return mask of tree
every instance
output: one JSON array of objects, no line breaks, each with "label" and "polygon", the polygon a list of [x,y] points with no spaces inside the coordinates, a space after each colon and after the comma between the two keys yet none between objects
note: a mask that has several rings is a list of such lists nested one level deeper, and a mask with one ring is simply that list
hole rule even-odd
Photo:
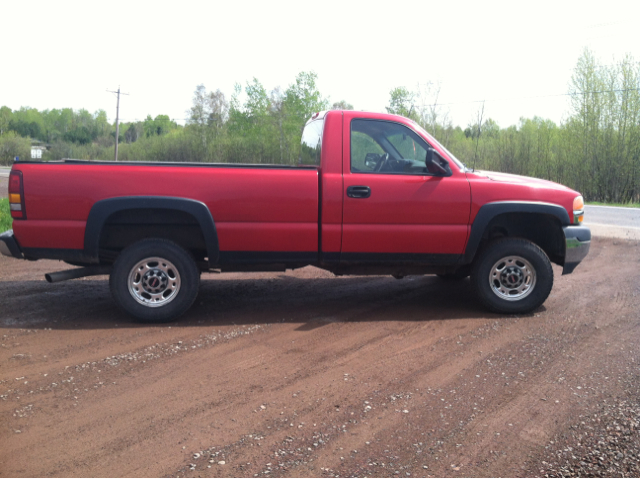
[{"label": "tree", "polygon": [[414,96],[414,100],[417,105],[415,108],[417,115],[417,122],[424,128],[438,138],[440,142],[446,146],[449,142],[452,131],[452,125],[448,118],[448,113],[438,102],[441,88],[441,84],[434,84],[431,80],[421,84],[419,82]]},{"label": "tree", "polygon": [[11,165],[13,162],[15,157],[17,156],[24,160],[29,159],[30,157],[30,139],[22,137],[14,131],[8,131],[1,135],[0,136],[0,164],[5,165]]},{"label": "tree", "polygon": [[328,109],[329,103],[321,94],[316,84],[317,76],[315,72],[300,72],[296,77],[295,81],[285,90],[283,102],[283,108],[285,119],[283,127],[286,149],[288,153],[288,162],[293,163],[298,161],[300,146],[300,140],[303,129],[306,122],[314,113]]},{"label": "tree", "polygon": [[270,114],[277,126],[278,130],[279,141],[280,163],[284,163],[285,150],[286,146],[284,131],[285,114],[284,109],[284,95],[279,86],[270,91],[269,100],[270,104],[269,109]]},{"label": "tree", "polygon": [[316,85],[317,74],[313,72],[302,72],[297,75],[294,83],[288,87],[285,93],[285,106],[288,116],[296,117],[301,126],[316,112],[328,109],[328,101],[323,98]]},{"label": "tree", "polygon": [[46,130],[47,140],[50,144],[56,141],[56,140],[64,138],[64,135],[73,129],[74,115],[73,109],[68,108],[59,110],[59,109],[46,110],[42,112]]},{"label": "tree", "polygon": [[207,92],[204,85],[201,84],[197,86],[193,99],[193,105],[188,112],[189,118],[188,123],[203,126],[207,125],[212,126],[216,129],[220,129],[224,123],[228,120],[229,110],[229,104],[224,95],[219,89],[214,92]]},{"label": "tree", "polygon": [[266,90],[255,76],[252,81],[247,83],[245,88],[246,98],[243,108],[243,116],[244,124],[251,156],[257,156],[258,162],[265,162],[272,161],[272,156],[268,153],[270,149],[270,143],[273,143],[275,135],[273,129],[274,125],[271,120],[270,114],[270,104],[269,97]]},{"label": "tree", "polygon": [[332,105],[330,109],[333,110],[354,110],[354,106],[349,103],[343,100],[340,101],[336,102],[335,101]]},{"label": "tree", "polygon": [[2,106],[0,109],[0,136],[7,131],[12,118],[12,110],[6,106]]},{"label": "tree", "polygon": [[108,121],[106,112],[103,110],[97,110],[94,114],[94,127],[95,137],[104,136],[108,135],[110,131],[111,127]]},{"label": "tree", "polygon": [[[157,134],[156,127],[156,125],[151,115],[147,115],[143,123],[143,130],[146,137],[149,137]],[[125,137],[126,139],[126,134]]]},{"label": "tree", "polygon": [[390,91],[390,95],[389,106],[385,107],[388,113],[399,115],[414,119],[418,118],[415,109],[416,94],[410,91],[405,87],[396,87]]},{"label": "tree", "polygon": [[146,137],[155,136],[160,136],[166,134],[170,131],[179,127],[176,122],[172,121],[168,115],[157,115],[153,120],[151,115],[147,115],[147,116],[142,125]]},{"label": "tree", "polygon": [[16,131],[21,137],[29,137],[33,139],[45,140],[45,130],[42,116],[36,108],[23,107],[18,110],[14,111],[9,124],[9,129]]},{"label": "tree", "polygon": [[[475,144],[473,160],[473,167],[475,168],[479,155],[479,149],[480,137],[482,133],[483,120],[484,112],[484,101],[481,108],[476,112],[476,121],[468,126],[467,130],[468,129],[472,131],[471,136],[475,141]],[[466,134],[467,129],[465,133]]]},{"label": "tree", "polygon": [[620,202],[637,201],[640,195],[640,65],[630,56],[611,66],[601,66],[590,50],[585,49],[574,70],[569,88],[571,100],[571,115],[565,126],[566,149],[565,160],[575,173],[575,182],[572,186],[582,191],[585,197],[595,200]]},{"label": "tree", "polygon": [[214,92],[208,92],[203,84],[199,84],[194,93],[192,107],[187,113],[189,116],[187,123],[196,129],[201,139],[203,147],[206,151],[207,147],[209,132],[214,138],[218,136],[229,117],[229,104],[224,95],[219,89]]},{"label": "tree", "polygon": [[145,133],[144,124],[143,122],[138,122],[134,123],[131,123],[126,130],[125,135],[125,141],[128,143],[134,143]]}]

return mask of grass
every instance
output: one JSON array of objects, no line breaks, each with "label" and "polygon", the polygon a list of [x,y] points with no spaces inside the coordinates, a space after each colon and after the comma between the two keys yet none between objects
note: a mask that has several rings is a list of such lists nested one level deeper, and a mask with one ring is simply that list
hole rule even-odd
[{"label": "grass", "polygon": [[0,233],[5,231],[11,229],[12,222],[12,218],[11,218],[8,198],[2,198],[0,201]]},{"label": "grass", "polygon": [[640,208],[640,203],[614,203],[592,202],[586,202],[587,205],[602,206],[608,206],[623,207],[636,208]]}]

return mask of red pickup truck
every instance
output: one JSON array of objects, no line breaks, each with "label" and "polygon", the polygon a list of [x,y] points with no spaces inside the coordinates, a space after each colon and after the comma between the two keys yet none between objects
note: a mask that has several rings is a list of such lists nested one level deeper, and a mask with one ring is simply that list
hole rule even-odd
[{"label": "red pickup truck", "polygon": [[140,321],[169,321],[189,310],[197,295],[201,271],[276,271],[313,265],[340,275],[394,275],[436,274],[444,278],[461,279],[469,276],[480,303],[494,312],[515,314],[534,310],[546,300],[554,283],[551,261],[563,266],[563,275],[571,272],[589,251],[591,231],[582,225],[583,199],[576,191],[548,181],[468,169],[414,121],[399,116],[351,111],[332,111],[315,114],[304,127],[299,165],[295,166],[247,164],[124,163],[68,160],[60,162],[15,162],[10,174],[9,195],[14,228],[0,235],[0,252],[24,260],[58,259],[80,268],[45,275],[50,282],[98,274],[109,274],[111,292],[120,307]]}]

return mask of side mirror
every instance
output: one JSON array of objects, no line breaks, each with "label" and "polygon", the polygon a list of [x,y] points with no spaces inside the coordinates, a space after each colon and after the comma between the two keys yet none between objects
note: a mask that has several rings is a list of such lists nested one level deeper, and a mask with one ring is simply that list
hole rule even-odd
[{"label": "side mirror", "polygon": [[425,164],[428,171],[436,176],[451,176],[452,172],[450,167],[447,161],[443,158],[440,155],[435,149],[428,147],[426,155]]}]

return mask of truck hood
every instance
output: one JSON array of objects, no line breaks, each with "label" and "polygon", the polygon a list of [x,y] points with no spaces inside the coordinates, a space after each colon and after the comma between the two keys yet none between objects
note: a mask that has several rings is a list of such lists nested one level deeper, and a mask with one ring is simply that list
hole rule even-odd
[{"label": "truck hood", "polygon": [[573,190],[563,185],[551,181],[535,178],[511,174],[497,172],[476,170],[470,174],[487,178],[493,181],[504,183],[518,184],[535,188],[543,188],[567,191],[573,191]]}]

